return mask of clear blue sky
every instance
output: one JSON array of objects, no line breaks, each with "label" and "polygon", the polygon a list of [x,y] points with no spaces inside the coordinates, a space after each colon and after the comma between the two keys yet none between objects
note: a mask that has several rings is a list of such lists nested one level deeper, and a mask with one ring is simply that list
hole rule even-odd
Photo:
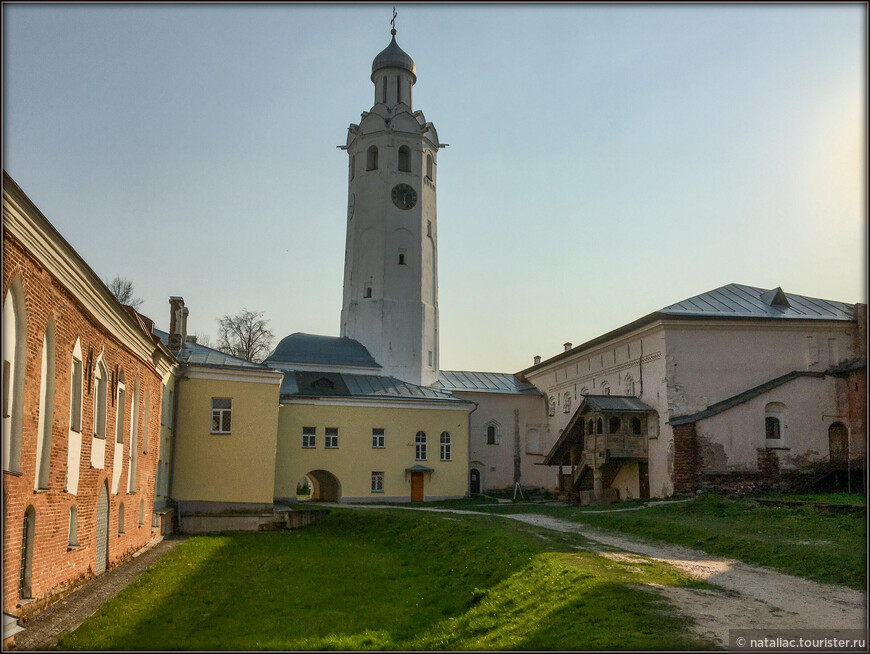
[{"label": "clear blue sky", "polygon": [[[867,118],[866,5],[398,5],[397,40],[418,66],[414,102],[450,146],[439,153],[438,190],[441,362],[444,369],[515,371],[561,351],[563,341],[578,344],[669,304],[732,282],[846,302],[867,301]],[[3,4],[3,167],[103,279],[119,274],[134,280],[146,314],[167,328],[170,295],[183,295],[190,310],[189,331],[216,335],[216,318],[244,307],[264,311],[278,337],[297,331],[338,336],[342,291],[347,192],[346,128],[372,105],[371,60],[389,43],[391,5],[37,5]]]}]

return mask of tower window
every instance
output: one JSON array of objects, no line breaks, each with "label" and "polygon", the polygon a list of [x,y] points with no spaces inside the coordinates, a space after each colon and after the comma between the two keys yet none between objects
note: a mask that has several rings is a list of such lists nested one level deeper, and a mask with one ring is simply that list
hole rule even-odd
[{"label": "tower window", "polygon": [[386,75],[383,79],[382,88],[382,101],[385,105],[386,104],[387,100],[387,78]]},{"label": "tower window", "polygon": [[378,150],[376,146],[369,146],[367,153],[367,170],[374,170],[378,169]]},{"label": "tower window", "polygon": [[429,350],[428,353],[428,366],[431,367],[433,366],[433,351]]},{"label": "tower window", "polygon": [[430,237],[432,236],[432,224],[431,220],[427,220],[427,236]]},{"label": "tower window", "polygon": [[411,172],[410,161],[410,149],[406,146],[400,146],[398,153],[398,166],[400,172]]},{"label": "tower window", "polygon": [[372,290],[371,286],[366,285],[364,292],[364,298],[371,298],[372,296]]},{"label": "tower window", "polygon": [[397,104],[402,102],[401,93],[401,77],[397,75],[396,80],[397,102]]},{"label": "tower window", "polygon": [[398,259],[398,264],[401,265],[406,265],[406,252],[403,248],[399,250]]},{"label": "tower window", "polygon": [[353,180],[355,176],[355,165],[356,155],[352,155],[350,165],[350,179]]}]

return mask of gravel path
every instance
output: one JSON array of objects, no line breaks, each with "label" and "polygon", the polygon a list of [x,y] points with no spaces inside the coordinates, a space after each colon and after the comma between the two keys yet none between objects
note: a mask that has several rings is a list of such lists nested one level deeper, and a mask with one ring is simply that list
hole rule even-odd
[{"label": "gravel path", "polygon": [[606,546],[638,554],[672,565],[690,576],[717,585],[722,590],[709,590],[653,585],[653,589],[668,598],[681,613],[694,619],[696,633],[713,638],[727,648],[730,629],[865,629],[867,616],[865,593],[842,586],[824,584],[731,559],[711,555],[699,550],[655,541],[648,541],[540,514],[497,514],[463,510],[357,505],[353,508],[405,508],[415,510],[485,516],[497,516],[556,531],[575,533]]},{"label": "gravel path", "polygon": [[102,604],[125,588],[148,567],[184,540],[184,537],[170,536],[118,566],[89,581],[62,600],[57,602],[35,616],[24,625],[25,630],[15,637],[15,650],[41,651],[51,648],[66,634],[73,630],[97,611]]}]

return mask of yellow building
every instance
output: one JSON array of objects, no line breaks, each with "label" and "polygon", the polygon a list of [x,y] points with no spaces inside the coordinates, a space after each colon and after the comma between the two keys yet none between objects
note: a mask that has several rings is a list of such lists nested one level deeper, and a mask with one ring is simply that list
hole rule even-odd
[{"label": "yellow building", "polygon": [[443,390],[413,384],[380,374],[380,367],[361,344],[353,339],[297,334],[284,338],[264,364],[283,371],[275,480],[275,498],[294,502],[297,484],[305,477],[311,482],[314,499],[357,502],[384,501],[419,501],[463,497],[467,494],[469,413],[474,404],[456,398]]}]

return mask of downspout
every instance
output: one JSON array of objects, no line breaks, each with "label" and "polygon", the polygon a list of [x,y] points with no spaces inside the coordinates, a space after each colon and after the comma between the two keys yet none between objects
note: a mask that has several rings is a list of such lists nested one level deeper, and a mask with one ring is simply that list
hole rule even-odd
[{"label": "downspout", "polygon": [[640,397],[643,395],[643,374],[642,369],[643,347],[643,340],[641,337],[640,342],[640,354],[638,362],[639,368]]},{"label": "downspout", "polygon": [[[175,386],[175,390],[172,407],[171,436],[167,498],[170,502],[174,500],[173,493],[174,482],[175,452],[177,436],[178,408],[181,382],[186,379],[182,376],[187,367],[183,365],[179,367],[179,372]],[[175,501],[177,512],[177,522],[179,531],[181,531],[181,506],[179,502]]]},{"label": "downspout", "polygon": [[468,472],[466,476],[467,491],[466,496],[470,497],[470,473],[471,451],[471,414],[475,412],[479,407],[479,403],[470,400],[466,400],[474,404],[474,408],[468,413],[469,420],[468,427],[467,452]]}]

